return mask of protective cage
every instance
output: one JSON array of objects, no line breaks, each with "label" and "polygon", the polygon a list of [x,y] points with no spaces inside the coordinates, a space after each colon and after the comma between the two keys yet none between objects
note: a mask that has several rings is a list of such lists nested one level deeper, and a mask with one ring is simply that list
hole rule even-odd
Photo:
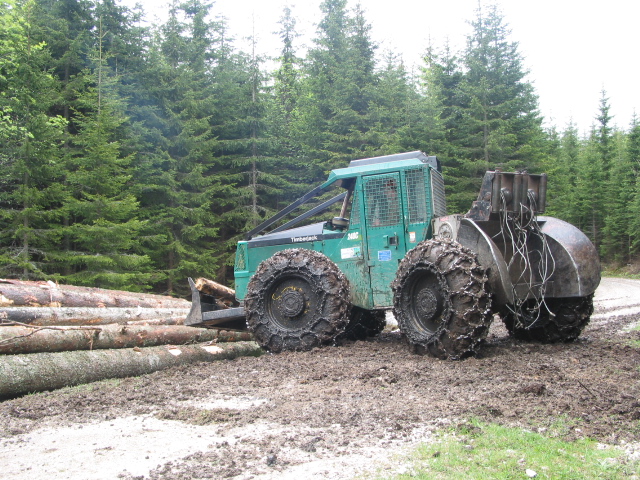
[{"label": "protective cage", "polygon": [[397,174],[393,175],[377,175],[373,177],[365,177],[364,182],[366,205],[366,220],[368,225],[374,228],[395,225],[397,225],[400,221],[399,178]]}]

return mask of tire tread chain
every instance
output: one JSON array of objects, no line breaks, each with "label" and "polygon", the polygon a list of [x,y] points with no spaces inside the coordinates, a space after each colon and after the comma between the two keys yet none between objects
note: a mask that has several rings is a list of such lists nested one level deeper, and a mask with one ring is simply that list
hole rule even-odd
[{"label": "tire tread chain", "polygon": [[577,339],[590,320],[593,310],[593,295],[583,297],[569,298],[550,298],[545,301],[546,306],[542,307],[538,318],[530,325],[526,317],[518,316],[514,321],[514,315],[510,312],[505,315],[504,323],[511,335],[519,340],[534,341],[549,343],[569,342]]},{"label": "tire tread chain", "polygon": [[[469,249],[449,239],[434,239],[422,242],[408,252],[401,262],[395,279],[392,285],[394,292],[394,313],[402,331],[419,352],[426,350],[436,357],[446,359],[461,359],[475,354],[486,335],[492,320],[490,295],[487,290],[488,280],[485,269],[478,264],[474,253]],[[402,300],[404,285],[416,268],[429,270],[435,274],[445,298],[445,306],[440,326],[434,334],[427,336],[411,326],[411,321],[403,310]]]},{"label": "tire tread chain", "polygon": [[[261,262],[248,285],[245,301],[245,309],[248,327],[262,347],[273,352],[288,350],[304,351],[332,341],[344,331],[349,317],[349,284],[345,276],[329,258],[319,252],[303,249],[288,249],[276,253],[271,257]],[[266,300],[275,278],[289,274],[294,274],[309,280],[309,285],[320,300],[317,311],[312,313],[312,319],[301,324],[300,328],[292,329],[284,328],[269,319]]]}]

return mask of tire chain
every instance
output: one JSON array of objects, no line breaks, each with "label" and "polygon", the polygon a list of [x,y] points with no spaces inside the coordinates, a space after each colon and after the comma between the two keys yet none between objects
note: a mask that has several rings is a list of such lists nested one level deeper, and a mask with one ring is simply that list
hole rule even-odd
[{"label": "tire chain", "polygon": [[[344,331],[349,317],[349,284],[345,276],[333,262],[324,255],[315,251],[299,248],[282,250],[261,263],[249,283],[245,300],[245,307],[248,328],[253,332],[259,344],[268,350],[274,352],[285,350],[309,350],[319,345],[329,343]],[[308,321],[297,330],[284,328],[269,320],[265,300],[273,284],[270,280],[282,273],[292,273],[311,280],[311,289],[321,300],[317,310],[318,316]],[[316,328],[323,322],[326,328]],[[332,302],[327,307],[327,301]]]},{"label": "tire chain", "polygon": [[539,314],[540,318],[536,319],[534,323],[527,326],[528,320],[519,317],[514,319],[514,312],[508,312],[504,318],[505,325],[512,336],[520,340],[548,343],[569,342],[577,339],[590,320],[593,310],[593,294],[585,297],[568,298],[553,298],[547,299]]},{"label": "tire chain", "polygon": [[[461,359],[475,354],[486,336],[492,319],[491,312],[491,297],[487,290],[488,280],[485,269],[479,265],[472,251],[456,242],[448,239],[432,239],[419,244],[407,253],[400,265],[396,278],[392,284],[394,292],[394,311],[400,308],[399,302],[401,295],[402,285],[400,279],[414,268],[426,268],[437,274],[440,287],[447,296],[447,310],[443,314],[443,322],[437,331],[427,339],[421,338],[419,334],[406,327],[407,322],[399,319],[399,324],[405,324],[405,334],[410,343],[414,345],[417,352],[422,353],[426,350],[436,357],[450,359]],[[426,260],[436,248],[440,248],[433,263]],[[395,317],[403,317],[401,311]],[[451,256],[453,260],[446,263]]]}]

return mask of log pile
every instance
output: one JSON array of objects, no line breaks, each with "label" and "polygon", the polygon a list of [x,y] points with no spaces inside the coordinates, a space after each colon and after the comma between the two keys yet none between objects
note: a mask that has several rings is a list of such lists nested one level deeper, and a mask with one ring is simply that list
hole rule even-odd
[{"label": "log pile", "polygon": [[180,345],[207,342],[225,342],[248,341],[253,337],[247,332],[239,332],[171,325],[137,326],[112,324],[95,327],[75,327],[37,328],[21,326],[5,326],[0,329],[0,354],[19,354],[81,350],[113,349],[156,346],[161,345]]},{"label": "log pile", "polygon": [[106,307],[129,308],[150,308],[154,309],[165,308],[188,309],[190,305],[188,301],[168,296],[93,288],[67,285],[59,285],[50,281],[46,282],[24,281],[8,279],[0,279],[0,307],[87,307],[102,308]]},{"label": "log pile", "polygon": [[178,365],[197,362],[207,362],[251,355],[255,356],[260,355],[261,350],[255,342],[236,342],[227,344],[207,345],[160,346],[144,348],[78,351],[55,353],[37,353],[26,355],[10,355],[0,358],[0,397],[13,397],[29,393],[49,390],[111,378],[120,378],[145,374]]},{"label": "log pile", "polygon": [[[245,355],[259,355],[261,351],[249,333],[189,327],[182,325],[190,307],[190,301],[164,296],[84,287],[58,285],[52,282],[32,282],[0,279],[0,398],[4,398],[109,378],[138,375],[185,363],[215,360]],[[200,286],[228,305],[235,300],[233,290],[202,278]]]}]

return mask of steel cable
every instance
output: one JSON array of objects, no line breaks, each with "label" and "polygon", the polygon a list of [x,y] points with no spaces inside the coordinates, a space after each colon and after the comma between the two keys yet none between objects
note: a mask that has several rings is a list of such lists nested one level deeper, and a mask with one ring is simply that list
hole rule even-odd
[{"label": "steel cable", "polygon": [[[509,258],[507,266],[510,275],[515,271],[519,272],[517,278],[512,278],[512,286],[515,304],[506,306],[514,316],[516,327],[521,328],[531,328],[541,317],[541,313],[543,308],[553,316],[545,301],[545,295],[549,279],[554,275],[556,264],[545,234],[541,230],[536,214],[537,204],[534,193],[529,190],[528,195],[528,207],[520,202],[517,212],[509,212],[507,208],[507,201],[503,192],[501,192],[500,227],[500,233],[495,236],[502,236],[503,254],[505,258]],[[541,247],[537,250],[529,250],[536,243]],[[534,255],[539,256],[536,269],[531,263],[536,263]],[[526,285],[526,292],[520,291],[522,285]],[[522,322],[526,318],[526,325]]]}]

